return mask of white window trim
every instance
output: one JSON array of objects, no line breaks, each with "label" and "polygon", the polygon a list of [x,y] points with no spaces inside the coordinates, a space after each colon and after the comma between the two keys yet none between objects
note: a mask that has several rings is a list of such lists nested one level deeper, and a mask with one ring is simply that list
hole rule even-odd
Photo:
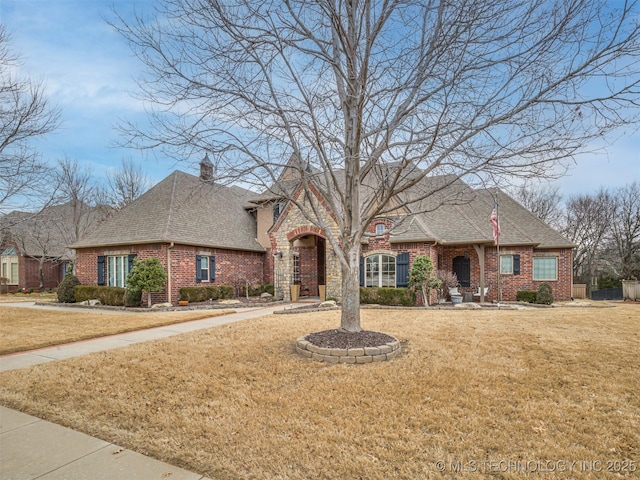
[{"label": "white window trim", "polygon": [[[0,272],[1,276],[9,279],[7,285],[19,285],[19,258],[16,256],[2,256],[1,261],[2,267],[0,268]],[[16,277],[14,282],[12,278],[12,265],[16,265]]]},{"label": "white window trim", "polygon": [[381,223],[379,223],[375,225],[375,234],[378,236],[382,236],[384,233],[385,229],[385,225]]},{"label": "white window trim", "polygon": [[[534,256],[532,264],[532,277],[533,281],[539,281],[543,282],[554,281],[558,281],[558,257],[540,256]],[[543,260],[541,259],[550,260],[555,260],[555,278],[536,278],[536,260]]]},{"label": "white window trim", "polygon": [[[393,285],[386,285],[383,287],[390,288],[397,288],[397,255],[387,252],[371,252],[370,254],[364,257],[364,287],[377,287],[382,288],[383,279],[382,258],[384,256],[393,258],[394,262]],[[377,285],[368,285],[368,275],[369,271],[368,267],[369,263],[367,260],[372,258],[377,257],[378,270],[377,281]]]},{"label": "white window trim", "polygon": [[[129,266],[128,255],[111,255],[106,257],[106,264],[107,286],[113,286],[126,288],[126,281],[129,271]],[[120,263],[120,271],[118,271],[118,263]]]},{"label": "white window trim", "polygon": [[[514,267],[514,256],[512,255],[500,255],[500,274],[505,275],[513,275]],[[510,267],[509,271],[504,271],[503,268],[503,259],[508,259],[506,258],[511,259],[509,263]]]},{"label": "white window trim", "polygon": [[[203,283],[210,283],[210,279],[211,277],[210,273],[211,264],[209,256],[203,254],[200,258],[200,266],[201,278],[200,282]],[[202,268],[203,262],[206,261],[206,268]],[[204,275],[204,272],[206,272],[206,275]]]}]

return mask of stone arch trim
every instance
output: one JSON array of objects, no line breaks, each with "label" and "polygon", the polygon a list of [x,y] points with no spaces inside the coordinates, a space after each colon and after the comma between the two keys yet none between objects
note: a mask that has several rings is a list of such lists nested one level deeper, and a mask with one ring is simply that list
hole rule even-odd
[{"label": "stone arch trim", "polygon": [[326,240],[326,236],[319,227],[307,225],[305,226],[298,227],[291,231],[286,234],[288,241],[292,242],[297,239],[306,235],[315,235],[320,237]]}]

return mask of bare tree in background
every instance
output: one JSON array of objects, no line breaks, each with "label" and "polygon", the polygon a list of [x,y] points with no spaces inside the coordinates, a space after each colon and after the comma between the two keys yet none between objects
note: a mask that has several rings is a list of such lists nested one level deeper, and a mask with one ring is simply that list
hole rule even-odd
[{"label": "bare tree in background", "polygon": [[572,242],[578,245],[574,253],[574,277],[589,285],[598,268],[603,266],[598,264],[602,258],[602,252],[604,248],[604,242],[610,229],[611,221],[615,203],[615,199],[606,189],[601,189],[596,195],[583,194],[571,196],[568,200],[566,206],[565,228],[563,232]]},{"label": "bare tree in background", "polygon": [[559,191],[559,187],[540,183],[535,184],[531,181],[526,181],[523,184],[510,190],[513,197],[515,199],[539,218],[549,225],[558,230],[562,229],[563,212],[562,197]]},{"label": "bare tree in background", "polygon": [[640,183],[634,182],[617,190],[614,195],[614,208],[611,214],[611,240],[615,248],[616,260],[616,273],[623,279],[630,279],[640,271]]},{"label": "bare tree in background", "polygon": [[[120,17],[116,25],[147,68],[139,83],[141,97],[154,105],[147,130],[128,123],[121,127],[131,147],[159,150],[181,161],[207,150],[215,165],[216,181],[240,181],[264,189],[272,188],[288,161],[299,172],[301,196],[277,190],[298,206],[307,201],[303,214],[324,232],[342,267],[342,331],[359,331],[359,264],[361,241],[372,218],[399,209],[418,214],[434,190],[419,191],[425,177],[446,174],[453,178],[503,184],[510,177],[547,177],[554,165],[578,152],[590,140],[622,125],[638,121],[640,90],[638,4],[634,1],[612,4],[606,0],[368,0],[238,0],[231,3],[213,0],[160,0],[155,18],[138,18],[130,24]],[[313,200],[318,193],[334,212],[337,230],[327,223]],[[363,195],[364,185],[377,187],[377,195]]]},{"label": "bare tree in background", "polygon": [[151,182],[148,176],[144,174],[139,164],[137,164],[130,158],[121,160],[121,164],[119,169],[108,173],[107,177],[109,204],[118,210],[128,205],[148,190],[151,186]]},{"label": "bare tree in background", "polygon": [[[61,239],[62,245],[70,245],[76,242],[85,235],[89,233],[110,215],[110,207],[101,204],[100,199],[101,191],[92,179],[89,168],[80,166],[77,160],[66,157],[58,161],[55,170],[55,182],[57,193],[56,202],[65,206],[63,217],[56,225],[58,232],[57,236]],[[73,252],[67,252],[73,257]]]},{"label": "bare tree in background", "polygon": [[59,126],[59,110],[50,106],[49,102],[44,93],[44,86],[41,82],[18,76],[19,59],[12,52],[9,45],[10,38],[5,26],[0,23],[0,214],[23,207],[27,197],[31,207],[35,204],[34,199],[41,199],[44,205],[51,194],[47,177],[51,171],[30,146],[29,142],[53,131]]}]

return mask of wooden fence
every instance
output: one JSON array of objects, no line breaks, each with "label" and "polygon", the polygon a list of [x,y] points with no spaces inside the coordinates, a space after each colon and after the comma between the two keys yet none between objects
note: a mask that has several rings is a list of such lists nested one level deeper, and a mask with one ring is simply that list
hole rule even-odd
[{"label": "wooden fence", "polygon": [[587,297],[587,285],[585,284],[573,284],[572,287],[572,298],[575,299],[586,299]]},{"label": "wooden fence", "polygon": [[623,290],[623,298],[631,300],[640,300],[640,281],[636,280],[622,280]]}]

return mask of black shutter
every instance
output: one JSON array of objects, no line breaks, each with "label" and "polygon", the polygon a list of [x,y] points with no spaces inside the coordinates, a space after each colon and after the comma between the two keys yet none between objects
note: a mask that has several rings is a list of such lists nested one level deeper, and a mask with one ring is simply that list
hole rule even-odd
[{"label": "black shutter", "polygon": [[409,253],[405,252],[398,255],[396,259],[396,286],[400,288],[408,286],[409,272]]},{"label": "black shutter", "polygon": [[518,254],[514,255],[513,256],[513,274],[515,275],[519,275],[520,273],[520,255]]},{"label": "black shutter", "polygon": [[105,285],[105,256],[98,256],[97,259],[97,284],[101,286]]},{"label": "black shutter", "polygon": [[200,255],[196,255],[196,282],[199,283],[202,281],[201,263],[201,257]]},{"label": "black shutter", "polygon": [[209,269],[210,281],[213,282],[215,281],[215,256],[210,256],[209,259]]},{"label": "black shutter", "polygon": [[365,273],[364,269],[365,265],[364,262],[364,258],[362,255],[360,258],[359,272],[360,276],[360,285],[361,287],[365,285]]},{"label": "black shutter", "polygon": [[136,254],[129,254],[128,257],[128,271],[129,273],[132,269],[134,264],[134,261],[137,256]]}]

